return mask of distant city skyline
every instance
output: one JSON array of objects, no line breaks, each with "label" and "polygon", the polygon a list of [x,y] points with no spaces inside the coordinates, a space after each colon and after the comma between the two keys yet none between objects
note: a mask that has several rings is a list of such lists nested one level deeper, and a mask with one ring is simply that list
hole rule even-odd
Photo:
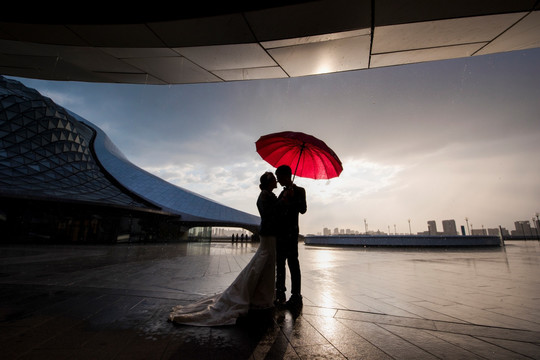
[{"label": "distant city skyline", "polygon": [[535,236],[540,235],[540,220],[536,217],[532,217],[531,220],[514,220],[514,229],[508,229],[500,225],[494,226],[485,226],[483,225],[479,228],[474,228],[472,223],[460,225],[456,223],[455,219],[440,220],[439,223],[443,225],[443,231],[438,231],[437,220],[430,220],[426,222],[426,231],[413,232],[410,227],[404,231],[400,231],[393,225],[387,225],[388,231],[377,229],[369,229],[368,225],[363,232],[356,229],[333,227],[335,228],[324,227],[322,231],[315,234],[306,234],[309,235],[340,235],[385,234],[406,235],[410,234],[415,235],[463,235],[464,232],[467,235],[499,235],[502,228],[503,234],[509,235],[513,234],[518,235],[530,235]]}]

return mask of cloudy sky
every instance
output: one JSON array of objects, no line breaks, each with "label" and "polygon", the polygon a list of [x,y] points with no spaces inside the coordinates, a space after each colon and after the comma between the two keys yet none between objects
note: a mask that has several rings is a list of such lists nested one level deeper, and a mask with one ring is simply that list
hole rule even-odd
[{"label": "cloudy sky", "polygon": [[427,220],[435,220],[440,230],[442,220],[455,219],[458,226],[465,225],[465,216],[474,228],[505,227],[511,231],[515,220],[530,220],[540,207],[540,49],[301,78],[226,83],[167,86],[102,84],[17,79],[100,127],[134,164],[172,183],[246,212],[257,214],[255,203],[258,192],[258,177],[265,171],[274,171],[255,151],[255,142],[261,135],[286,130],[301,131],[319,137],[337,153],[345,167],[341,177],[327,181],[296,178],[295,182],[307,190],[308,212],[301,217],[301,233],[317,234],[325,227],[365,231],[364,218],[370,230],[409,233],[409,219],[413,233],[427,230]]}]

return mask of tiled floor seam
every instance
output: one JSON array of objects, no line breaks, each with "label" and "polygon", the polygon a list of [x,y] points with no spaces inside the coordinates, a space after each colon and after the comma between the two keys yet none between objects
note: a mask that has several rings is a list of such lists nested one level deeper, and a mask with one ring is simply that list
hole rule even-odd
[{"label": "tiled floor seam", "polygon": [[[374,323],[375,324],[384,324],[418,329],[445,332],[475,336],[482,336],[497,339],[504,339],[525,342],[540,343],[540,332],[530,330],[522,329],[499,327],[470,323],[464,323],[412,318],[401,317],[392,315],[373,313],[369,313],[345,309],[337,309],[336,313],[333,317],[337,319],[342,318],[348,320]],[[376,317],[370,319],[354,317],[339,316],[339,312],[359,314],[364,314],[370,317]],[[434,325],[432,326],[420,326],[422,322]],[[387,319],[396,319],[400,321],[390,321]],[[492,334],[486,334],[485,331],[492,332]],[[493,332],[502,332],[499,334],[493,334]]]},{"label": "tiled floor seam", "polygon": [[[311,323],[308,319],[304,318],[304,322],[305,321],[311,325],[327,342],[329,344],[340,354],[345,358],[347,358],[337,346],[331,341],[319,330],[315,324]],[[315,316],[321,316],[319,315],[312,315]]]}]

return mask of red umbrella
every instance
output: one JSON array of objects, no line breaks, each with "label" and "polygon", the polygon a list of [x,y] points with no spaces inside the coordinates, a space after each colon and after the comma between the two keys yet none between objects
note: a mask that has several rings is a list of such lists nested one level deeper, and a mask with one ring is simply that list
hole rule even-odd
[{"label": "red umbrella", "polygon": [[329,179],[339,176],[343,169],[341,162],[336,154],[322,141],[310,135],[299,132],[285,131],[261,136],[256,143],[256,149],[260,156],[270,164],[275,167],[282,165],[289,165],[293,171],[293,174],[302,177],[316,179]]}]

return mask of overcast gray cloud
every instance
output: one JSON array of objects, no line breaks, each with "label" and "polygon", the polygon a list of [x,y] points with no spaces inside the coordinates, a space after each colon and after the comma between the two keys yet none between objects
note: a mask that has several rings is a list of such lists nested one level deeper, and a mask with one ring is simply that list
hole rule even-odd
[{"label": "overcast gray cloud", "polygon": [[302,233],[317,233],[324,227],[350,228],[363,231],[365,218],[370,229],[375,229],[408,232],[408,218],[414,231],[424,231],[428,220],[456,219],[459,226],[468,216],[475,227],[513,227],[514,220],[530,220],[534,212],[540,211],[540,164],[537,160],[540,148],[540,48],[527,51],[301,78],[228,83],[168,86],[97,84],[43,81],[20,79],[28,86],[32,87],[102,128],[132,162],[168,181],[226,204],[256,214],[257,183],[261,173],[273,169],[255,153],[255,141],[263,134],[287,130],[302,131],[319,137],[337,152],[344,164],[344,171],[339,178],[326,181],[297,178],[297,183],[308,190],[308,213],[301,219]]}]

